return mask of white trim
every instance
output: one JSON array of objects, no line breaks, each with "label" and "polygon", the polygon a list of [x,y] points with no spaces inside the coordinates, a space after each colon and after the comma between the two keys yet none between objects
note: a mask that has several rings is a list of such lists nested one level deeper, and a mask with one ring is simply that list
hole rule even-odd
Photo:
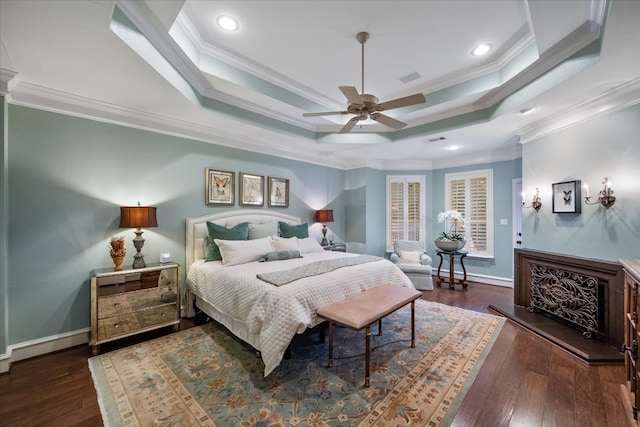
[{"label": "white trim", "polygon": [[[476,274],[467,272],[467,277],[466,282],[474,282],[496,286],[511,288],[513,288],[513,279],[501,277],[484,275],[480,274]],[[448,279],[449,269],[441,269],[440,272],[441,277]],[[434,283],[438,280],[437,275],[437,268],[434,268],[432,274]],[[456,278],[459,278],[463,276],[463,272],[454,270],[454,273],[457,275]]]},{"label": "white trim", "polygon": [[79,330],[63,333],[15,344],[9,345],[6,353],[0,355],[0,373],[4,373],[9,371],[11,363],[61,350],[83,344],[88,344],[88,335],[90,332],[90,328],[84,328]]}]

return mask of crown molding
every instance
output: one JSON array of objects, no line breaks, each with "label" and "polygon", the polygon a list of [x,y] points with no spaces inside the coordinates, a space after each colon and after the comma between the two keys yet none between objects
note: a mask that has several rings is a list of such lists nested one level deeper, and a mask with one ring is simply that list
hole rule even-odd
[{"label": "crown molding", "polygon": [[620,110],[631,106],[640,103],[640,78],[637,78],[588,100],[576,104],[566,109],[559,113],[548,116],[527,126],[521,128],[516,132],[520,137],[520,143],[523,144],[537,140],[545,136],[555,133],[564,129],[605,114]]},{"label": "crown molding", "polygon": [[8,69],[0,68],[0,95],[6,96],[10,94],[11,90],[19,83],[18,73]]}]

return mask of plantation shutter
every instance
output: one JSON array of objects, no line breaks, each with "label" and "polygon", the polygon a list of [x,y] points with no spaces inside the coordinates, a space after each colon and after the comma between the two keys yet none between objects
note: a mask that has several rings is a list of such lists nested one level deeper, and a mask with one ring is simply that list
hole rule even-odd
[{"label": "plantation shutter", "polygon": [[465,249],[472,255],[482,257],[493,257],[492,206],[492,188],[491,184],[492,178],[492,170],[482,170],[445,175],[447,199],[447,210],[455,210],[461,213],[465,221],[465,226],[457,226],[457,233],[463,236],[467,243]]},{"label": "plantation shutter", "polygon": [[424,177],[420,176],[387,176],[387,250],[392,250],[393,243],[398,240],[419,241],[424,240]]},{"label": "plantation shutter", "polygon": [[487,252],[487,179],[483,177],[476,178],[470,178],[469,183],[470,202],[467,212],[469,236],[472,244],[471,250],[478,252]]}]

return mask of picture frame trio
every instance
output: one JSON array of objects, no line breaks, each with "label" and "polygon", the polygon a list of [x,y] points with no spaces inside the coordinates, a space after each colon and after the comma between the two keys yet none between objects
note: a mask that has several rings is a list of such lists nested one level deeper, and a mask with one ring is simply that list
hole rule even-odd
[{"label": "picture frame trio", "polygon": [[[235,172],[215,169],[211,168],[206,168],[205,183],[205,205],[230,206],[235,206]],[[238,182],[238,202],[239,206],[256,207],[264,206],[264,187],[265,177],[262,175],[240,172]],[[268,207],[282,207],[287,208],[289,205],[289,179],[269,176],[267,179],[267,201]]]}]

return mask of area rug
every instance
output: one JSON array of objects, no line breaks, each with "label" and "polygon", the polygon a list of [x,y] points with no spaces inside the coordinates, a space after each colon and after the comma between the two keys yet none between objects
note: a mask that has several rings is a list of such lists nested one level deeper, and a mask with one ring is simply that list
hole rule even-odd
[{"label": "area rug", "polygon": [[263,377],[263,364],[254,351],[215,322],[209,323],[91,358],[89,362],[105,426],[308,426],[317,427],[350,426],[445,426],[449,425],[505,321],[500,317],[461,309],[423,300],[416,300],[416,348],[410,348],[410,306],[404,307],[383,319],[382,336],[377,336],[377,326],[372,326],[371,387],[364,388],[364,333],[342,328],[334,328],[334,367],[327,368],[328,345],[312,335],[295,339],[291,346],[291,357],[284,360],[267,378]]}]

